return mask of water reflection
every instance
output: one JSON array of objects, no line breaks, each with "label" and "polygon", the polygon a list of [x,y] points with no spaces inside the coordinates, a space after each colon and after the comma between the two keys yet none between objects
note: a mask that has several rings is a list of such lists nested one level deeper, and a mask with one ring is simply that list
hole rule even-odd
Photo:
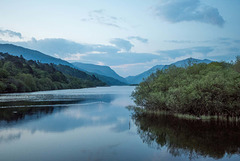
[{"label": "water reflection", "polygon": [[[61,90],[56,93],[56,91],[39,92],[31,93],[24,95],[20,93],[18,94],[5,94],[0,97],[0,134],[4,134],[4,136],[0,136],[0,144],[6,140],[15,140],[20,138],[21,131],[24,130],[31,131],[32,134],[36,131],[49,132],[58,132],[58,133],[84,127],[99,126],[111,125],[110,130],[117,133],[125,131],[129,129],[129,120],[130,118],[127,110],[123,110],[123,107],[133,103],[129,98],[130,92],[133,88],[121,92],[117,94],[117,93],[113,86],[107,90],[103,88],[93,91],[95,89],[75,90]],[[9,133],[9,128],[15,129],[13,133]],[[15,134],[17,129],[18,136]],[[8,128],[8,132],[4,131]],[[15,138],[17,139],[10,139]]]},{"label": "water reflection", "polygon": [[4,143],[20,139],[21,135],[21,133],[20,132],[16,132],[10,133],[6,131],[4,133],[0,133],[0,144],[3,143]]},{"label": "water reflection", "polygon": [[[219,158],[223,157],[223,161],[231,159],[222,156],[225,154],[239,154],[239,137],[238,125],[219,123],[207,123],[207,124],[196,122],[198,124],[192,125],[194,123],[165,118],[144,117],[135,114],[132,121],[131,113],[124,107],[134,104],[129,96],[135,87],[104,87],[102,88],[94,88],[75,90],[70,90],[50,91],[19,94],[8,94],[0,95],[0,161],[26,161],[39,160],[50,161],[55,160],[62,161],[69,160],[73,161],[82,160],[101,160],[105,161],[114,160],[129,160],[146,161],[151,160],[156,161],[161,160],[186,161],[190,155],[192,158],[194,155],[205,156],[204,160],[212,161],[212,158]],[[240,157],[235,155],[231,157],[232,161],[238,161]],[[180,153],[185,153],[186,158]],[[155,148],[148,148],[149,145]],[[136,127],[133,121],[134,120],[137,126]],[[236,128],[235,132],[232,128]]]},{"label": "water reflection", "polygon": [[240,125],[236,123],[216,121],[206,121],[204,122],[200,120],[189,120],[179,119],[175,117],[168,115],[159,115],[145,114],[137,112],[132,116],[136,125],[138,129],[138,133],[145,144],[146,142],[150,147],[160,149],[166,147],[171,155],[176,156],[180,156],[184,155],[190,159],[195,159],[199,157],[210,157],[216,159],[223,158],[226,154],[229,158],[234,154],[240,154]]},{"label": "water reflection", "polygon": [[[16,101],[4,102],[0,102],[0,114],[0,127],[7,124],[8,126],[13,123],[16,124],[20,122],[26,122],[30,120],[38,119],[47,115],[57,113],[67,108],[75,106],[81,106],[95,104],[99,104],[108,103],[115,99],[113,95],[103,95],[98,97],[94,96],[88,96],[88,98],[84,97],[84,99],[82,96],[71,100],[66,100],[66,98],[65,97],[61,97],[62,99],[59,98],[54,101],[48,101],[50,100],[42,101]],[[76,115],[80,112],[78,111],[74,111],[75,109],[68,111],[69,114],[73,113],[76,117],[80,117]],[[92,107],[95,108],[96,106]]]},{"label": "water reflection", "polygon": [[55,111],[59,111],[60,110],[59,108],[47,107],[33,107],[35,108],[29,107],[24,107],[20,108],[4,108],[0,109],[0,128],[7,126],[8,126],[22,122],[26,122],[31,120],[38,119],[47,115],[51,114]]}]

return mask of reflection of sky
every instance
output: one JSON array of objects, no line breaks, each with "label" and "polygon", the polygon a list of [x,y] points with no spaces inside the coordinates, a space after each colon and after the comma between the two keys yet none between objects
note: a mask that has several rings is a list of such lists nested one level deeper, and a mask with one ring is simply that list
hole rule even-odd
[{"label": "reflection of sky", "polygon": [[[51,91],[40,91],[38,92],[20,93],[0,94],[0,102],[6,102],[10,101],[14,102],[19,101],[57,101],[62,100],[60,101],[67,100],[74,100],[91,99],[95,98],[95,99],[104,97],[108,96],[121,95],[130,95],[134,88],[135,87],[122,87],[120,88],[116,86],[111,86],[113,87],[98,87],[94,88],[78,89],[57,90]],[[105,97],[104,100],[106,101]]]},{"label": "reflection of sky", "polygon": [[100,102],[95,102],[97,103],[92,103],[81,105],[72,105],[68,108],[62,111],[49,116],[47,116],[43,118],[39,121],[33,121],[28,123],[21,126],[23,128],[27,128],[36,129],[40,131],[51,132],[61,132],[81,127],[82,128],[90,126],[101,126],[106,125],[113,124],[118,122],[118,117],[128,117],[129,120],[129,118],[128,111],[117,107],[112,105],[108,103]]},{"label": "reflection of sky", "polygon": [[[134,87],[106,87],[108,88],[88,89],[91,93],[95,90],[98,96],[102,92],[105,94],[98,100],[81,102],[69,105],[61,110],[54,110],[54,112],[50,114],[36,115],[36,118],[26,119],[10,124],[12,126],[5,126],[0,128],[0,160],[9,161],[33,161],[72,160],[70,161],[79,160],[125,160],[123,161],[132,160],[142,161],[157,160],[187,160],[183,157],[173,157],[168,153],[167,148],[164,147],[160,150],[149,148],[147,144],[143,143],[136,131],[136,127],[132,121],[129,111],[125,107],[128,105],[132,105],[133,103],[129,96]],[[67,90],[71,94],[77,96],[82,90]],[[61,90],[59,94],[63,96],[65,91],[66,96],[66,90]],[[118,89],[122,91],[118,96],[116,92]],[[50,94],[57,93],[59,91],[49,92]],[[31,93],[35,95],[38,93],[44,94],[44,92]]]}]

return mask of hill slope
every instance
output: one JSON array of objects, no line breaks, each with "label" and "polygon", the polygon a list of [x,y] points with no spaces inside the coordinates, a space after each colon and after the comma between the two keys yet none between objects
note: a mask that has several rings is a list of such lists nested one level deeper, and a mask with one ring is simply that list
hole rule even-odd
[{"label": "hill slope", "polygon": [[139,84],[142,80],[146,78],[153,73],[154,73],[158,70],[159,70],[163,69],[164,65],[158,65],[156,66],[155,66],[148,70],[138,75],[134,76],[129,76],[124,79],[126,79],[128,83],[133,84]]},{"label": "hill slope", "polygon": [[[111,85],[109,86],[114,85],[127,85],[127,83],[125,83],[111,77],[106,77],[108,76],[101,75],[94,73],[94,74],[96,77],[97,78],[108,85]],[[90,72],[89,74],[91,74]]]},{"label": "hill slope", "polygon": [[[83,70],[90,75],[94,75],[93,74],[99,79],[104,82],[108,85],[125,85],[126,83],[127,82],[123,78],[119,76],[113,71],[111,71],[112,69],[108,67],[104,67],[90,64],[87,66],[85,67],[89,68],[89,66],[95,67],[96,69],[100,68],[105,70],[99,71],[93,70],[93,68],[90,68],[91,70],[89,73],[88,70],[81,69],[68,62],[45,54],[38,51],[29,49],[22,47],[10,44],[0,44],[0,52],[7,53],[8,53],[11,55],[17,56],[21,56],[21,55],[27,60],[33,60],[38,61],[42,63],[52,63],[57,65],[61,64],[66,66],[65,67],[69,66],[73,68],[76,68],[80,70]],[[63,70],[61,71],[66,71],[62,69],[64,68],[60,68]],[[110,77],[112,76],[116,77],[114,78]],[[97,74],[98,72],[102,74]]]},{"label": "hill slope", "polygon": [[[88,75],[85,73],[76,69],[72,68],[68,66],[49,64],[45,64],[31,60],[28,61],[22,57],[13,56],[8,54],[0,53],[0,93],[17,92],[27,92],[47,90],[64,89],[72,89],[89,87],[102,86],[106,84],[100,81],[100,80],[93,76]],[[62,74],[65,73],[60,71],[64,69],[65,71],[67,68],[67,74]]]},{"label": "hill slope", "polygon": [[211,63],[212,61],[207,59],[201,60],[199,59],[190,58],[186,59],[173,63],[169,65],[157,65],[146,71],[138,75],[134,76],[130,76],[125,78],[129,84],[138,84],[144,80],[142,79],[145,79],[153,73],[154,73],[158,70],[166,69],[170,66],[176,65],[174,66],[179,67],[186,67],[192,64],[206,63],[207,64]]},{"label": "hill slope", "polygon": [[14,45],[10,44],[0,44],[0,52],[5,53],[7,53],[11,55],[17,56],[21,56],[21,55],[27,60],[34,60],[38,61],[42,63],[50,63],[66,65],[73,67],[74,66],[70,63],[66,61],[56,58],[49,56],[38,51],[29,49]]},{"label": "hill slope", "polygon": [[116,72],[109,67],[108,66],[104,66],[91,64],[88,64],[76,62],[71,64],[75,65],[74,66],[81,70],[89,72],[95,74],[99,75],[113,78],[119,81],[124,83],[122,84],[126,84],[127,83],[125,79],[117,74]]}]

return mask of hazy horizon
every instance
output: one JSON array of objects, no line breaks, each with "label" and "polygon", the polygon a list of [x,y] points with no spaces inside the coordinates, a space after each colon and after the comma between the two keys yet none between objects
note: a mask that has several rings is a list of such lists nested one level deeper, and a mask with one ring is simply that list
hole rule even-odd
[{"label": "hazy horizon", "polygon": [[136,75],[145,71],[156,65],[164,65],[173,63],[190,57],[200,59],[208,59],[218,61],[227,61],[234,60],[237,55],[240,55],[240,34],[239,30],[240,22],[240,1],[235,0],[231,1],[217,0],[158,0],[138,1],[134,0],[130,1],[124,0],[110,1],[106,0],[72,1],[36,1],[24,0],[20,1],[14,0],[8,1],[4,0],[0,2],[1,10],[0,43],[9,43],[36,50],[55,57],[72,62],[79,62],[110,66],[113,69],[120,75],[124,77],[131,75]]}]

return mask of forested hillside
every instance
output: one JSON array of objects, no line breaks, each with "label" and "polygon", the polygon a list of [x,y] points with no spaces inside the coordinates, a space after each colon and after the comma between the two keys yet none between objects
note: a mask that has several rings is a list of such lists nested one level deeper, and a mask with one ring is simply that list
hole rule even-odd
[{"label": "forested hillside", "polygon": [[0,44],[0,52],[5,53],[7,53],[14,56],[19,56],[20,58],[21,54],[26,60],[34,60],[38,61],[42,63],[46,63],[50,64],[51,63],[56,64],[60,64],[67,65],[72,67],[74,66],[70,63],[61,59],[56,58],[45,54],[35,50],[33,50],[19,46],[18,46],[11,44]]},{"label": "forested hillside", "polygon": [[[106,85],[95,77],[67,66],[58,65],[50,64],[45,64],[31,60],[25,60],[21,55],[20,57],[14,56],[8,54],[0,53],[0,93],[15,92],[26,92],[46,90],[65,89],[70,89],[90,87],[101,86]],[[65,75],[63,69],[65,66],[69,73]],[[74,72],[80,73],[83,76],[71,74]],[[61,73],[60,69],[63,71]]]},{"label": "forested hillside", "polygon": [[168,69],[160,71],[150,76],[136,88],[135,92],[132,94],[137,104],[144,107],[148,111],[169,111],[174,113],[178,113],[196,115],[213,115],[236,116],[240,116],[240,57],[238,57],[235,63],[213,62],[209,64],[194,64],[186,68],[180,68],[173,66]]},{"label": "forested hillside", "polygon": [[125,79],[117,74],[115,71],[108,66],[104,66],[100,65],[89,64],[77,62],[71,64],[75,65],[74,66],[83,71],[85,71],[91,73],[96,74],[96,78],[97,77],[101,80],[110,84],[117,85],[126,85],[127,83]]},{"label": "forested hillside", "polygon": [[[97,65],[80,63],[74,63],[76,66],[64,60],[53,57],[40,52],[36,50],[33,50],[19,46],[18,46],[11,44],[0,44],[0,52],[5,53],[7,53],[14,56],[21,56],[21,55],[27,60],[31,60],[38,61],[42,63],[46,63],[50,64],[52,63],[56,65],[64,65],[65,69],[61,68],[61,70],[63,73],[69,69],[71,69],[70,73],[74,74],[78,73],[78,77],[80,72],[84,73],[88,75],[94,75],[95,77],[108,85],[126,85],[125,79],[121,77],[110,68],[111,67]],[[74,72],[71,70],[75,68],[79,71],[75,70]],[[58,69],[60,69],[60,66],[58,66]],[[68,66],[72,68],[70,68],[66,67]]]}]

